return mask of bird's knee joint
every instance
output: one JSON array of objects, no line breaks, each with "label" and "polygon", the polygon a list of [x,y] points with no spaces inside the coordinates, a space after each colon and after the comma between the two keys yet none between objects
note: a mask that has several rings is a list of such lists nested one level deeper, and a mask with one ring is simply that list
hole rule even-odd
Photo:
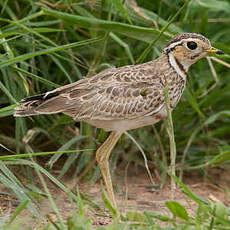
[{"label": "bird's knee joint", "polygon": [[102,156],[98,154],[96,156],[96,160],[100,168],[104,168],[108,167],[108,161],[107,157],[102,155]]},{"label": "bird's knee joint", "polygon": [[103,165],[107,163],[109,161],[105,158],[107,157],[101,156],[96,156],[97,163],[100,165]]}]

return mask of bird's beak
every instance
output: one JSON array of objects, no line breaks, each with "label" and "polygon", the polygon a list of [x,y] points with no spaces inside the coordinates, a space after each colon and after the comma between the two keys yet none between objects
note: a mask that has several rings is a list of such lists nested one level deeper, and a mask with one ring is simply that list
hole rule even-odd
[{"label": "bird's beak", "polygon": [[225,53],[223,51],[212,47],[206,51],[210,54],[215,54],[222,55]]}]

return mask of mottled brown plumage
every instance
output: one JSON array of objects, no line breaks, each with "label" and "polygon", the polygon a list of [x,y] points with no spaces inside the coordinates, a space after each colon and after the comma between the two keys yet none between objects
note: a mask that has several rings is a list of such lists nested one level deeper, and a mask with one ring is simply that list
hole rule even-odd
[{"label": "mottled brown plumage", "polygon": [[[164,87],[167,80],[170,91],[171,108],[175,107],[181,96],[185,85],[185,80],[180,78],[175,72],[172,66],[168,65],[168,58],[165,53],[156,60],[144,64],[127,66],[104,71],[90,78],[85,78],[79,81],[57,89],[42,95],[34,96],[26,98],[21,101],[21,107],[17,108],[15,116],[27,116],[39,114],[48,114],[62,112],[72,117],[76,120],[82,120],[108,131],[119,129],[121,131],[121,126],[126,121],[128,125],[122,126],[125,130],[136,128],[136,123],[140,123],[139,127],[154,123],[154,115],[159,113],[164,103]],[[133,126],[133,120],[135,124]]]},{"label": "mottled brown plumage", "polygon": [[96,157],[102,173],[108,192],[109,198],[114,206],[116,206],[109,169],[108,162],[109,155],[122,133],[128,130],[156,123],[167,116],[165,103],[164,89],[167,83],[169,90],[169,97],[171,110],[175,107],[182,95],[186,82],[186,76],[189,66],[210,53],[216,53],[221,54],[221,52],[211,47],[209,40],[201,35],[193,33],[184,33],[175,36],[168,44],[161,56],[155,60],[143,64],[126,66],[119,68],[113,68],[102,72],[90,78],[85,78],[74,83],[67,85],[46,93],[26,98],[20,101],[20,106],[16,108],[14,116],[27,116],[41,114],[64,113],[79,121],[84,121],[95,126],[112,132],[104,144],[97,150]]}]

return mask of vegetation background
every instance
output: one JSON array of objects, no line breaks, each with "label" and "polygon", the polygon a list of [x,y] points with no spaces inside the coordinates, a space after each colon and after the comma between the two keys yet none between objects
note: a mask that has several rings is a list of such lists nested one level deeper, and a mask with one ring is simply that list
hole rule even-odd
[{"label": "vegetation background", "polygon": [[[226,0],[165,0],[155,1],[133,0],[68,0],[50,1],[16,0],[12,1],[0,0],[0,90],[0,180],[1,196],[8,195],[16,197],[19,202],[16,210],[6,212],[0,209],[0,228],[9,229],[23,229],[23,223],[14,220],[26,207],[36,216],[45,222],[39,229],[94,229],[90,219],[86,217],[82,207],[86,204],[95,205],[83,195],[70,192],[58,179],[70,172],[68,176],[86,179],[93,184],[100,178],[100,172],[95,163],[95,149],[108,135],[102,130],[98,130],[85,124],[73,121],[70,117],[60,114],[15,119],[12,115],[18,101],[24,97],[45,92],[85,77],[89,77],[105,69],[149,61],[159,56],[167,42],[173,35],[182,32],[198,32],[209,38],[213,46],[224,51],[227,55],[201,60],[190,68],[187,87],[181,100],[173,114],[175,138],[177,149],[177,174],[182,180],[183,172],[194,170],[198,171],[201,177],[207,176],[207,168],[215,166],[225,171],[229,170],[230,150],[230,83],[229,79],[230,27],[230,2]],[[190,192],[181,181],[175,178],[176,182],[180,185],[189,197],[195,200],[199,208],[194,216],[189,216],[184,207],[176,202],[165,203],[174,217],[178,217],[179,221],[167,216],[163,216],[151,212],[135,213],[135,217],[124,216],[121,224],[114,223],[101,229],[164,229],[159,222],[164,220],[173,229],[218,229],[218,225],[222,229],[230,228],[229,209],[222,204],[217,206],[210,202],[205,202]],[[122,137],[116,149],[116,154],[111,155],[111,168],[113,173],[119,164],[137,163],[144,168],[146,158],[151,172],[153,168],[158,169],[160,176],[159,187],[165,184],[169,159],[169,142],[164,121],[154,126],[131,131]],[[45,176],[68,194],[71,202],[78,203],[78,214],[73,215],[67,222],[63,220],[43,178]],[[41,215],[34,205],[42,196],[49,198],[50,204],[59,219],[56,223]],[[58,175],[52,177],[53,167],[58,171]],[[105,205],[114,214],[105,198]],[[44,187],[39,190],[38,182]],[[229,189],[223,188],[228,194]],[[221,209],[221,214],[215,211]]]}]

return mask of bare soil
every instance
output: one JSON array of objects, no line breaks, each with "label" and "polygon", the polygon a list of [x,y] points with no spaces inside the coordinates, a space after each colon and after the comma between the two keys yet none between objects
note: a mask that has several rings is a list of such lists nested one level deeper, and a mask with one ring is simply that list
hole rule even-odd
[{"label": "bare soil", "polygon": [[[120,212],[124,214],[129,210],[136,211],[150,210],[163,215],[170,215],[169,211],[165,205],[165,201],[171,200],[171,193],[170,180],[168,179],[164,187],[159,189],[153,188],[145,170],[136,172],[132,166],[127,173],[123,169],[116,170],[116,174],[113,178],[113,182],[119,193],[116,192],[116,198],[119,205]],[[200,175],[196,172],[190,172],[185,174],[183,180],[184,184],[196,195],[205,199],[215,202],[221,202],[230,208],[230,198],[226,191],[229,191],[230,187],[230,179],[228,171],[225,169],[213,168],[206,171],[207,175],[206,177]],[[94,225],[105,225],[110,223],[111,219],[105,209],[101,197],[101,184],[98,183],[91,185],[86,181],[77,183],[81,192],[88,196],[91,200],[96,202],[105,210],[104,215],[99,215],[98,213],[94,212],[85,205],[84,207],[87,214],[93,221]],[[68,216],[72,216],[73,208],[66,193],[62,191],[53,184],[47,181],[48,186],[61,215],[65,220]],[[181,189],[177,188],[175,192],[175,200],[185,207],[189,214],[192,216],[197,207],[195,202],[182,193]],[[0,210],[4,216],[10,208],[12,213],[18,205],[18,203],[13,196],[4,195],[0,195]],[[45,216],[49,215],[54,221],[56,217],[51,208],[49,202],[46,198],[38,204],[40,208],[41,215]],[[35,226],[36,221],[31,217],[27,210],[25,210],[21,213],[19,218],[27,216],[31,221],[27,219],[27,223]],[[66,177],[61,181],[68,187],[72,188],[76,181],[70,180]],[[0,187],[1,191],[5,189]]]}]

